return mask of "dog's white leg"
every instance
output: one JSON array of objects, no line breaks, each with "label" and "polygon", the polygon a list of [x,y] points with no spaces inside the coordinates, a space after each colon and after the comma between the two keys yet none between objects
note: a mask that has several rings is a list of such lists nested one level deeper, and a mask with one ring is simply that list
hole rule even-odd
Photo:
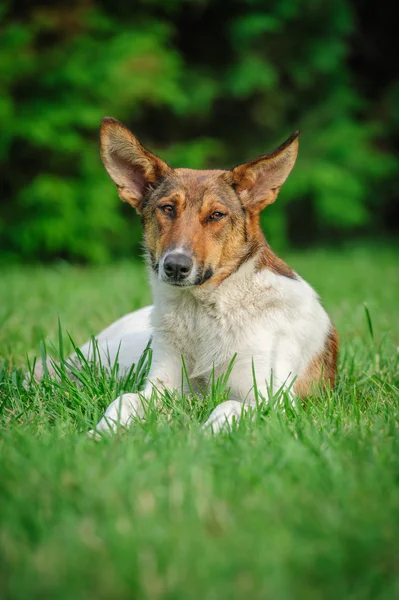
[{"label": "dog's white leg", "polygon": [[203,426],[204,429],[210,429],[215,434],[219,433],[222,429],[230,429],[234,421],[238,423],[242,414],[248,410],[249,407],[240,402],[235,400],[229,400],[222,403],[215,408]]},{"label": "dog's white leg", "polygon": [[98,432],[108,432],[116,431],[118,426],[129,427],[135,419],[143,419],[148,404],[153,394],[157,391],[178,389],[181,384],[182,365],[180,355],[171,347],[164,344],[162,340],[154,340],[153,345],[153,359],[149,375],[142,394],[128,393],[122,395],[112,402],[107,409],[103,417],[95,429],[88,433],[93,437],[97,437]]}]

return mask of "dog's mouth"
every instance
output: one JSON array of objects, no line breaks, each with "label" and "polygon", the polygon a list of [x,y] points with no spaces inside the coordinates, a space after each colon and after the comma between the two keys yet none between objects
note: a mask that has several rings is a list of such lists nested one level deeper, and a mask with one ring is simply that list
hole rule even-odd
[{"label": "dog's mouth", "polygon": [[211,279],[213,275],[213,269],[209,266],[206,270],[197,271],[194,277],[180,278],[176,278],[170,277],[166,275],[159,276],[159,270],[158,272],[158,276],[163,282],[175,287],[187,288],[190,287],[197,287],[203,285]]},{"label": "dog's mouth", "polygon": [[202,269],[198,274],[195,282],[194,285],[198,285],[196,286],[202,285],[209,281],[212,277],[214,273],[213,268],[211,267],[207,267],[206,269]]}]

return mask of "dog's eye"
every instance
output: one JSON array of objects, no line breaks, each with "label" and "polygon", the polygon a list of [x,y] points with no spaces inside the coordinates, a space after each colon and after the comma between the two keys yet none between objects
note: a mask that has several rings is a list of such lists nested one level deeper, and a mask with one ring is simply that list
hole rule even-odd
[{"label": "dog's eye", "polygon": [[225,215],[224,213],[217,211],[213,212],[208,218],[208,221],[218,221],[222,219]]},{"label": "dog's eye", "polygon": [[166,214],[171,215],[174,213],[174,207],[171,205],[163,205],[158,207],[162,212]]}]

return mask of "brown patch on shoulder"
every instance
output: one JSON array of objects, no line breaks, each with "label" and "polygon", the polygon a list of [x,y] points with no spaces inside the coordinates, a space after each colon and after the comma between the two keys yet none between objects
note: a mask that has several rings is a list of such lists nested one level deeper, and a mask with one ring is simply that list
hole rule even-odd
[{"label": "brown patch on shoulder", "polygon": [[335,383],[339,342],[339,337],[335,328],[331,325],[331,330],[327,337],[324,350],[310,362],[304,373],[295,381],[293,389],[296,395],[301,398],[306,398],[319,386],[324,389],[329,385],[334,388]]},{"label": "brown patch on shoulder", "polygon": [[268,269],[274,273],[278,275],[284,276],[292,279],[296,279],[296,275],[294,271],[279,257],[274,253],[268,244],[262,246],[256,266],[257,270]]}]

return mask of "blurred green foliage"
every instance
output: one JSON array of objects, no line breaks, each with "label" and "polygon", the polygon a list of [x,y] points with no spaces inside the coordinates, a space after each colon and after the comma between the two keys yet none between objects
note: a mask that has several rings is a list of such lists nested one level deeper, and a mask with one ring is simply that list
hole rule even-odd
[{"label": "blurred green foliage", "polygon": [[273,149],[298,127],[302,130],[299,160],[276,205],[264,213],[264,226],[271,242],[277,246],[340,235],[340,231],[382,230],[391,204],[398,162],[392,151],[399,121],[397,81],[385,86],[379,95],[367,92],[358,76],[363,51],[356,40],[359,16],[350,0],[239,0],[226,4],[225,0],[139,0],[135,2],[79,0],[70,3],[18,1],[2,3],[0,38],[0,158],[4,181],[0,207],[0,242],[3,255],[26,260],[59,258],[100,263],[112,257],[135,254],[140,240],[140,221],[119,199],[99,160],[98,129],[102,116],[113,115],[132,129],[146,145],[177,167],[228,167]]}]

